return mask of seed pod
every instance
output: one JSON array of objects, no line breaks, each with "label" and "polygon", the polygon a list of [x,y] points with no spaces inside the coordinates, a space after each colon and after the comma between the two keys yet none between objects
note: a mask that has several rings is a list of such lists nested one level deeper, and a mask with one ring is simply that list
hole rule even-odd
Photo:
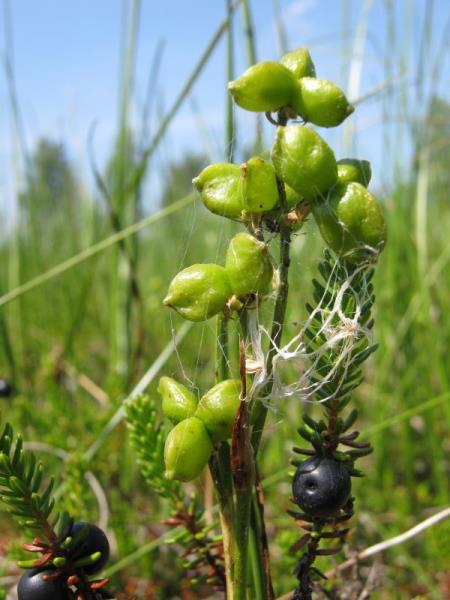
[{"label": "seed pod", "polygon": [[167,295],[163,302],[167,306],[174,308],[177,312],[187,320],[196,321],[206,320],[222,311],[225,307],[228,299],[232,294],[228,274],[224,268],[215,264],[194,264],[177,274],[170,284]]},{"label": "seed pod", "polygon": [[318,133],[310,128],[296,125],[291,125],[284,127],[278,127],[274,144],[272,148],[272,160],[277,173],[287,185],[291,187],[302,196],[309,199],[325,194],[337,181],[337,166],[333,151]]},{"label": "seed pod", "polygon": [[197,398],[186,386],[167,376],[164,376],[159,379],[158,391],[162,397],[162,410],[163,414],[175,423],[177,423],[189,417],[193,416],[197,407]]},{"label": "seed pod", "polygon": [[258,157],[254,157],[241,165],[240,169],[241,175],[240,182],[242,198],[242,203],[246,210],[251,213],[263,213],[271,210],[278,204],[279,198],[275,169],[270,163]]},{"label": "seed pod", "polygon": [[239,233],[232,238],[227,251],[225,265],[233,293],[238,296],[245,296],[258,293],[263,294],[267,293],[272,279],[273,270],[268,251],[268,246],[263,242],[258,240],[248,233]]},{"label": "seed pod", "polygon": [[346,259],[356,262],[370,258],[375,259],[384,247],[386,240],[386,227],[380,207],[375,197],[361,184],[353,182],[343,186],[336,186],[329,194],[325,201],[315,201],[313,208],[313,213],[323,238],[329,247],[337,253],[344,255]]},{"label": "seed pod", "polygon": [[198,417],[189,417],[176,425],[169,433],[166,440],[164,453],[165,465],[166,469],[165,474],[166,478],[170,480],[190,481],[196,478],[207,464],[211,456],[213,449],[211,439],[203,422]]},{"label": "seed pod", "polygon": [[352,182],[357,182],[367,188],[371,178],[371,169],[370,162],[366,160],[362,160],[347,158],[339,160],[337,163],[338,175],[338,182],[341,184],[346,184]]},{"label": "seed pod", "polygon": [[295,50],[284,54],[280,61],[280,63],[290,70],[294,74],[296,78],[311,77],[316,77],[316,72],[315,67],[307,48],[299,48]]},{"label": "seed pod", "polygon": [[229,379],[221,382],[209,390],[200,400],[195,416],[203,421],[213,441],[223,441],[230,438],[235,417],[238,410],[240,401],[241,383],[239,379]]},{"label": "seed pod", "polygon": [[239,188],[240,170],[238,165],[227,163],[217,163],[208,166],[195,178],[193,179],[193,183],[199,192],[202,200],[206,207],[213,213],[225,217],[233,219],[239,219],[242,209],[241,198]]},{"label": "seed pod", "polygon": [[335,127],[344,121],[348,116],[354,112],[354,108],[348,101],[343,91],[331,81],[309,77],[305,77],[299,80],[299,84],[301,91],[301,98],[298,111],[302,118],[316,125],[324,127]]},{"label": "seed pod", "polygon": [[290,70],[284,66],[274,61],[265,61],[253,65],[238,78],[228,84],[229,91],[237,105],[249,111],[263,112],[276,111],[286,106],[290,106],[295,109],[299,101],[299,92],[298,82]]},{"label": "seed pod", "polygon": [[350,497],[351,487],[351,478],[346,468],[341,462],[328,458],[315,456],[300,463],[294,476],[292,488],[294,501],[307,514],[316,517],[329,517],[335,515],[346,503]]}]

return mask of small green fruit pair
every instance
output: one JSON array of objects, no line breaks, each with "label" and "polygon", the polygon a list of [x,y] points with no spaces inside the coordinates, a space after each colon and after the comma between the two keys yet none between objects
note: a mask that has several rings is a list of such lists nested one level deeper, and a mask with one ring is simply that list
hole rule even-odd
[{"label": "small green fruit pair", "polygon": [[364,260],[375,261],[386,243],[386,227],[380,207],[375,197],[360,183],[354,181],[349,183],[340,183],[330,192],[325,201],[316,201],[313,206],[313,214],[322,236],[329,247],[337,253],[344,256],[348,261],[359,262]]},{"label": "small green fruit pair", "polygon": [[229,90],[235,101],[240,107],[250,111],[263,112],[273,112],[284,109],[290,117],[301,116],[304,120],[323,127],[334,127],[338,125],[354,111],[354,107],[350,104],[342,90],[331,81],[316,78],[314,65],[308,51],[304,48],[300,48],[283,56],[280,62],[268,61],[262,62],[252,66],[239,78],[229,83]]},{"label": "small green fruit pair", "polygon": [[193,183],[199,192],[204,204],[212,213],[232,219],[243,219],[243,211],[250,213],[262,213],[272,210],[278,203],[279,197],[275,170],[270,163],[258,157],[253,157],[240,166],[228,163],[216,163],[205,168],[197,177],[193,179]]},{"label": "small green fruit pair", "polygon": [[349,103],[343,91],[331,81],[317,78],[315,68],[309,52],[306,48],[300,48],[284,55],[280,61],[285,66],[293,73],[298,80],[299,90],[299,97],[296,103],[297,112],[304,120],[323,127],[334,127],[339,125],[354,111],[354,107]]},{"label": "small green fruit pair", "polygon": [[184,481],[190,481],[199,475],[210,459],[213,449],[213,444],[230,438],[235,417],[239,406],[241,385],[239,380],[232,379],[221,382],[208,391],[201,399],[198,405],[195,396],[183,385],[168,377],[162,377],[158,390],[163,398],[163,413],[176,423],[175,427],[170,431],[166,440],[164,457],[166,468],[166,478]]},{"label": "small green fruit pair", "polygon": [[245,297],[252,294],[266,294],[270,287],[273,271],[267,245],[247,233],[239,233],[230,242],[226,256],[225,267],[213,264],[196,264],[189,267],[177,274],[170,284],[167,295],[163,302],[167,306],[173,308],[185,319],[193,321],[202,321],[208,319],[224,310],[228,301],[232,296]]}]

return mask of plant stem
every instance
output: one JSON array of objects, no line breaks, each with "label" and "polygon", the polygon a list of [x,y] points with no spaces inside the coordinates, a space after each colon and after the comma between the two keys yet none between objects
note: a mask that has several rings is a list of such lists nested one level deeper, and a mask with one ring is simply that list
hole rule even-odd
[{"label": "plant stem", "polygon": [[[266,365],[268,380],[266,384],[261,391],[260,397],[265,397],[269,395],[271,391],[273,383],[273,360],[275,356],[282,337],[289,287],[288,278],[290,262],[290,254],[291,232],[290,226],[284,218],[284,214],[287,212],[285,191],[283,182],[279,179],[277,179],[281,210],[283,214],[280,220],[280,252],[279,285],[276,298],[274,310],[271,334],[271,344],[267,356],[267,363]],[[265,423],[267,412],[267,408],[262,402],[257,400],[252,410],[255,412],[255,417],[252,435],[252,443],[256,457]]]},{"label": "plant stem", "polygon": [[235,530],[236,534],[234,551],[234,600],[247,600],[247,577],[249,528],[251,500],[252,497],[251,490],[246,489],[241,491],[236,491],[236,515]]},{"label": "plant stem", "polygon": [[255,600],[266,600],[268,597],[266,593],[267,586],[263,561],[263,552],[261,546],[260,524],[258,520],[258,515],[255,498],[253,497],[251,509],[251,517],[249,537],[249,553],[251,565],[251,570],[253,578],[253,584],[255,596]]},{"label": "plant stem", "polygon": [[231,470],[236,497],[234,560],[234,570],[233,574],[234,596],[235,600],[247,600],[248,542],[250,523],[252,492],[255,479],[255,466],[253,449],[250,438],[249,415],[247,397],[245,347],[244,341],[241,337],[240,344],[240,369],[241,387],[240,406],[233,425],[231,449]]},{"label": "plant stem", "polygon": [[213,481],[217,492],[219,503],[219,510],[224,549],[225,572],[226,584],[226,596],[227,600],[234,600],[233,585],[233,549],[234,545],[233,524],[233,501],[229,462],[230,453],[228,444],[224,442],[213,455],[209,465]]},{"label": "plant stem", "polygon": [[257,539],[260,540],[260,547],[259,549],[262,560],[262,569],[263,569],[266,594],[267,600],[274,600],[274,592],[272,582],[270,566],[270,558],[268,544],[268,540],[265,526],[264,513],[264,497],[262,485],[257,467],[256,465],[255,469],[256,473],[255,482],[255,493],[252,506],[255,522]]},{"label": "plant stem", "polygon": [[[214,454],[210,462],[210,469],[212,477],[218,496],[221,527],[223,537],[226,587],[226,600],[233,600],[233,547],[234,543],[233,526],[233,495],[230,465],[230,449],[228,443],[223,442]],[[227,379],[229,375],[228,319],[222,315],[218,315],[216,322],[216,356],[215,379],[216,383]]]}]

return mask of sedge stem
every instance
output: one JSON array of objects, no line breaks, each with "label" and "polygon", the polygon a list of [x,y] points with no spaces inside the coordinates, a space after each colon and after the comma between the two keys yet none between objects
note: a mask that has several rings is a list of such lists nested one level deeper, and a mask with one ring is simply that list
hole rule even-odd
[{"label": "sedge stem", "polygon": [[[288,298],[289,284],[288,280],[290,261],[291,227],[286,219],[280,218],[280,253],[279,282],[274,309],[271,333],[271,344],[267,354],[267,361],[266,366],[268,377],[268,381],[261,391],[260,397],[264,397],[270,394],[273,384],[273,360],[281,341]],[[252,443],[256,457],[264,427],[268,409],[261,401],[257,401],[254,406],[254,423],[252,435]],[[281,180],[277,178],[278,189],[282,213],[283,218],[287,211],[286,198],[284,184]]]}]

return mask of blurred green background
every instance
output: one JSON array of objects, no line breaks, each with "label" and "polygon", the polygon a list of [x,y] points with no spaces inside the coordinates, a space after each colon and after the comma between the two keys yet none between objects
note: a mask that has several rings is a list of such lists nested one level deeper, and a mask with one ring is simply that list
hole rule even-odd
[{"label": "blurred green background", "polygon": [[[450,185],[449,8],[446,2],[413,1],[243,2],[226,22],[228,2],[166,3],[165,8],[132,0],[120,2],[81,3],[67,8],[45,1],[38,16],[28,2],[3,3],[2,131],[0,277],[0,376],[12,382],[15,395],[0,400],[2,413],[40,453],[49,471],[63,484],[61,502],[78,517],[107,521],[114,550],[112,574],[119,590],[137,591],[146,598],[191,597],[175,565],[175,553],[158,542],[165,508],[142,483],[118,409],[141,377],[153,367],[150,394],[155,394],[159,371],[206,390],[213,382],[214,321],[182,329],[183,321],[160,305],[169,281],[179,269],[193,262],[222,261],[227,242],[238,227],[207,213],[191,191],[191,179],[211,160],[244,160],[256,143],[269,150],[273,131],[254,116],[233,110],[226,98],[226,82],[255,60],[278,58],[286,49],[308,45],[320,76],[336,80],[356,103],[357,111],[343,127],[325,134],[340,158],[348,155],[371,160],[375,174],[372,189],[382,201],[390,238],[376,271],[375,339],[381,345],[366,367],[366,379],[354,399],[360,411],[359,427],[376,449],[364,462],[365,478],[356,482],[357,514],[351,545],[360,549],[399,533],[449,504],[450,390],[448,351],[450,340]],[[297,535],[284,511],[289,507],[289,460],[304,405],[292,397],[272,412],[262,452],[262,476],[266,478],[267,518],[273,553],[276,590],[280,595],[293,587],[292,569],[295,559],[287,550]],[[450,598],[450,521],[446,521],[380,556],[381,584],[373,598]],[[323,244],[312,222],[294,239],[288,323],[304,318]],[[11,521],[0,512],[1,584],[9,584],[19,540]],[[59,95],[67,69],[72,72],[74,101],[80,101],[78,129],[55,126],[63,107]],[[89,468],[104,489],[95,495],[84,476]],[[43,115],[41,127],[33,126],[34,110]],[[183,336],[174,352],[171,342],[181,329]],[[38,17],[50,30],[32,27]],[[57,456],[59,448],[67,453],[65,462]],[[47,37],[53,26],[60,37]],[[71,32],[64,51],[64,31]],[[86,89],[102,90],[90,98]],[[93,68],[84,71],[92,53]]]}]

